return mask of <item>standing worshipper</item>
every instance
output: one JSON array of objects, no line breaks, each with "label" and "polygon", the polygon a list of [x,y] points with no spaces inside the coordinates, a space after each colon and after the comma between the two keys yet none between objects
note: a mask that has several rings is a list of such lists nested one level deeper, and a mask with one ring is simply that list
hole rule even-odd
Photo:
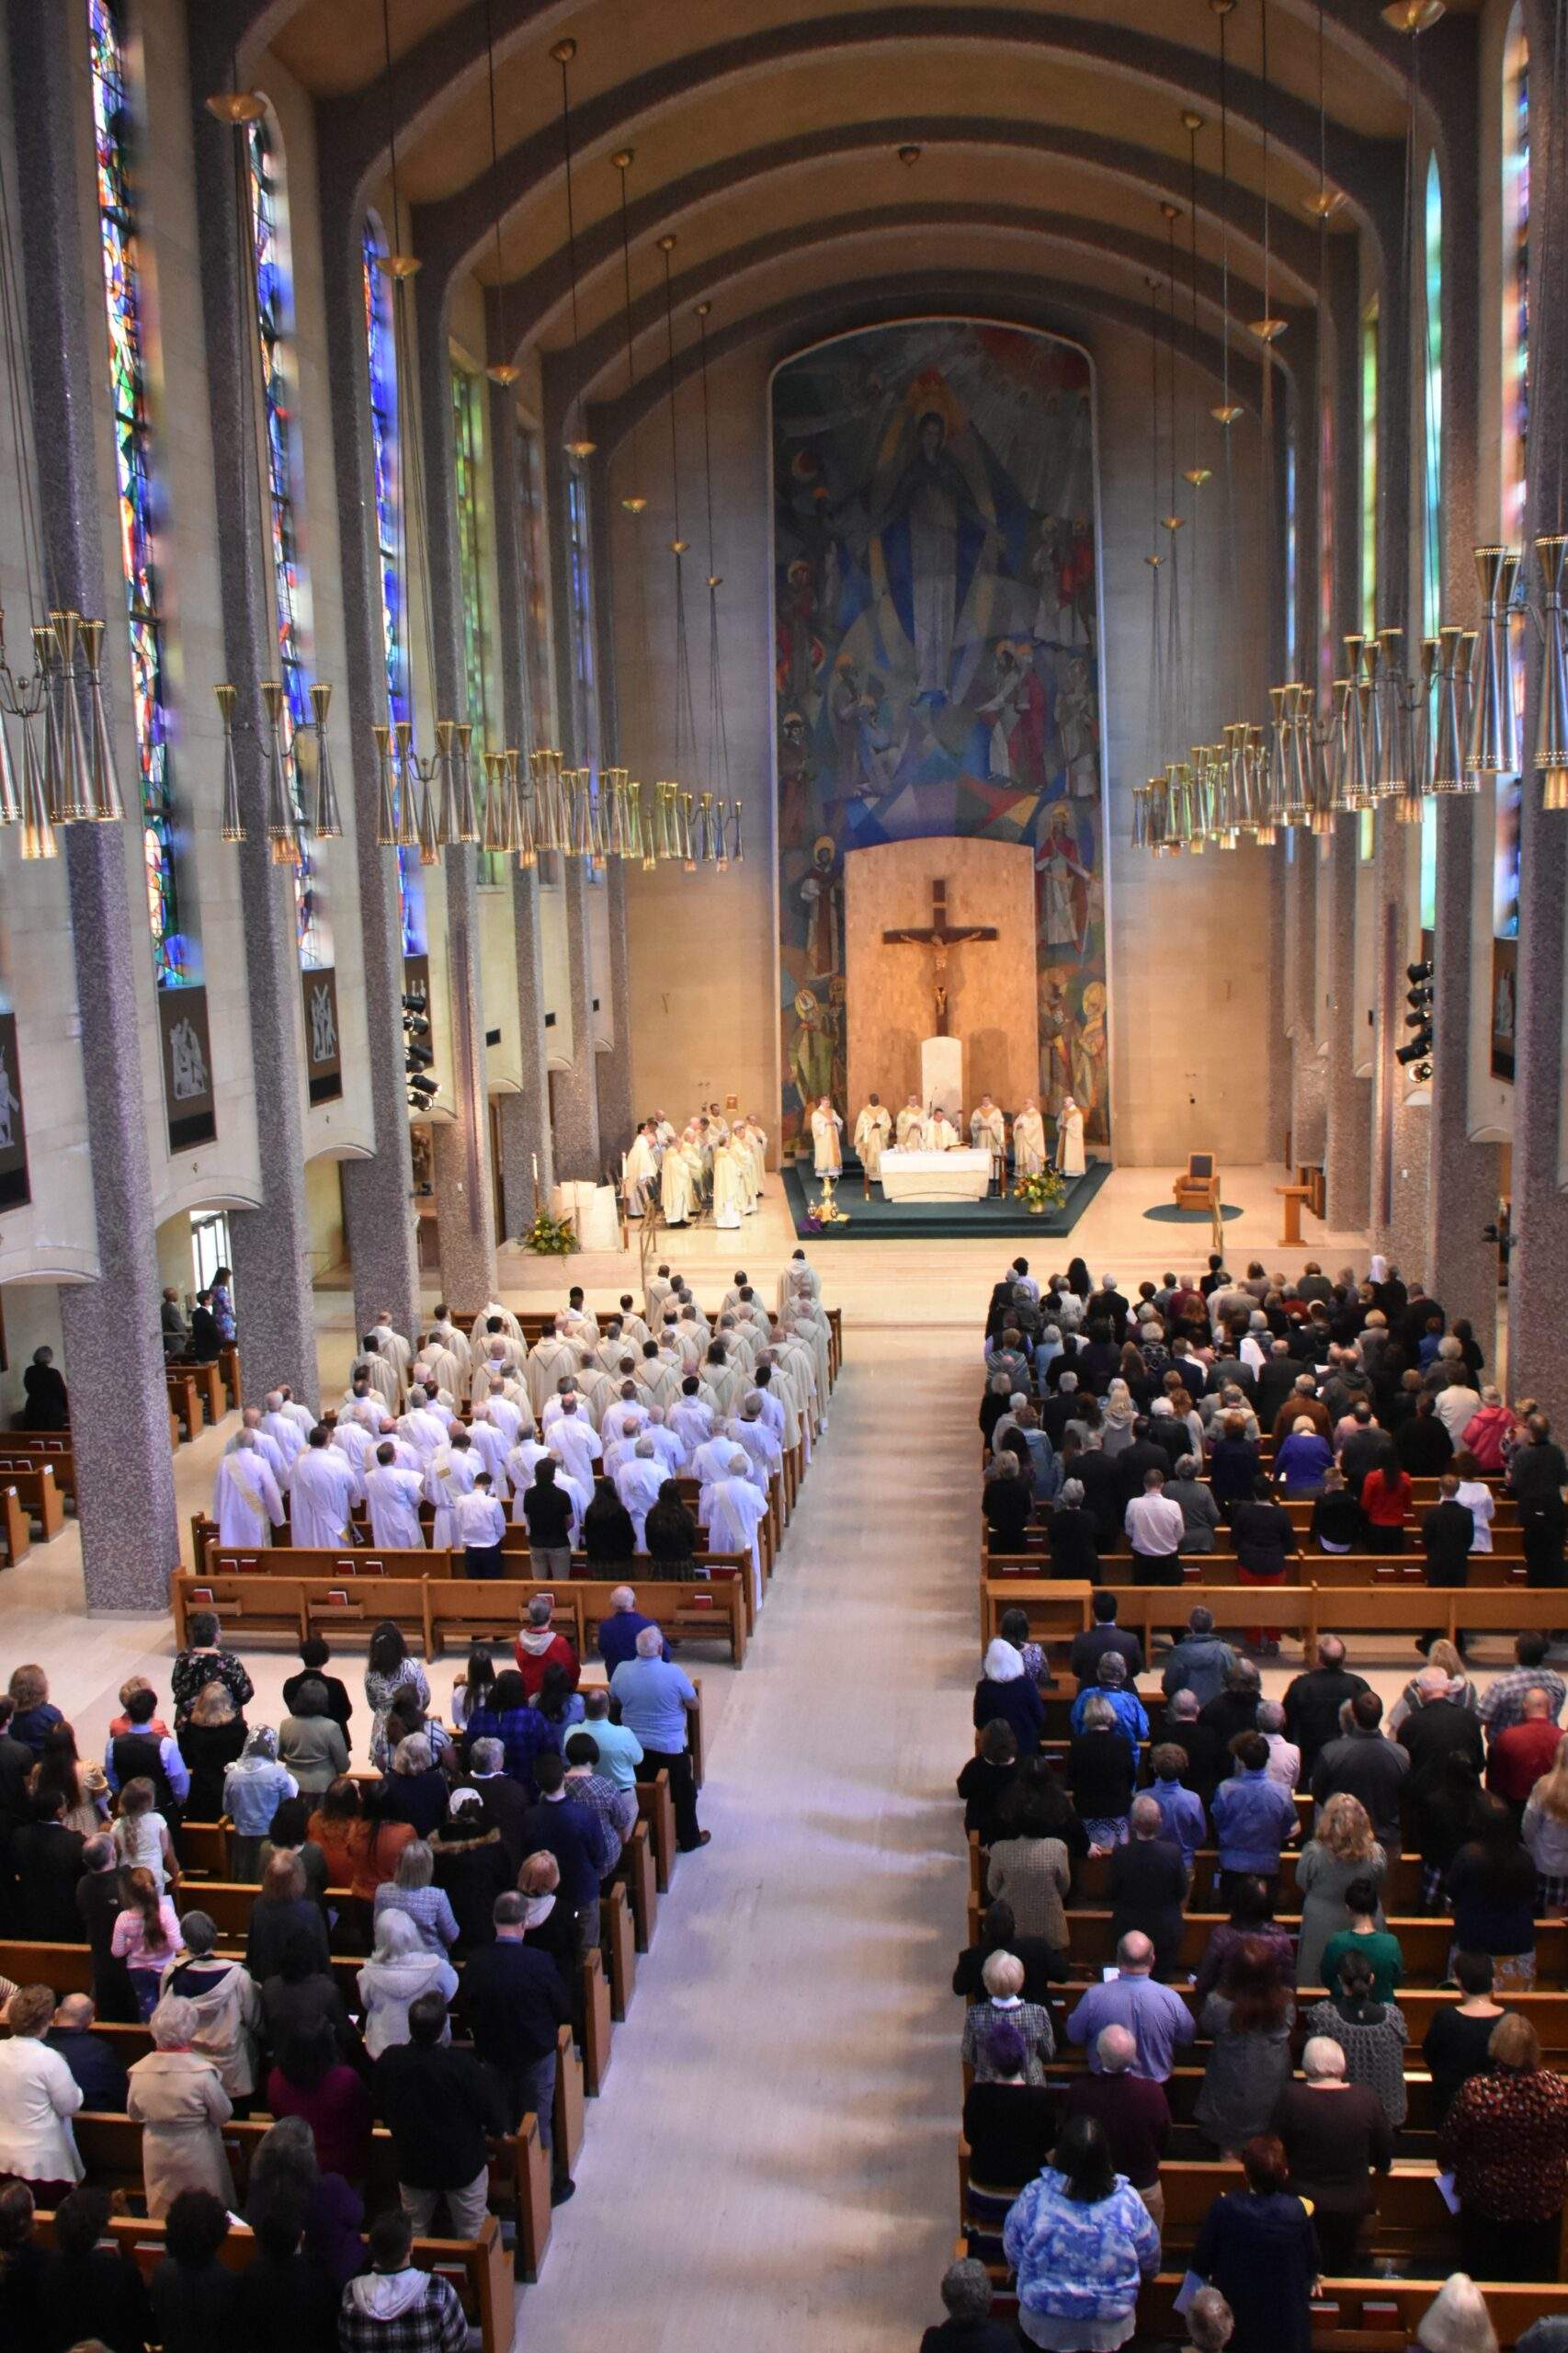
[{"label": "standing worshipper", "polygon": [[281,1527],[287,1516],[276,1479],[259,1446],[256,1430],[243,1429],[233,1452],[221,1456],[215,1482],[213,1509],[222,1545],[257,1547],[270,1542],[272,1529]]},{"label": "standing worshipper", "polygon": [[1043,1120],[1035,1097],[1028,1097],[1015,1117],[1013,1128],[1014,1185],[1024,1176],[1042,1173],[1046,1165],[1047,1151]]},{"label": "standing worshipper", "polygon": [[62,1432],[70,1427],[66,1387],[62,1377],[53,1365],[53,1351],[46,1346],[36,1349],[22,1376],[26,1400],[21,1427],[28,1431]]},{"label": "standing worshipper", "polygon": [[453,1545],[463,1551],[465,1574],[469,1579],[488,1580],[499,1578],[503,1573],[503,1542],[506,1523],[504,1508],[492,1494],[492,1482],[488,1472],[478,1471],[470,1493],[459,1498],[452,1513]]},{"label": "standing worshipper", "polygon": [[703,1490],[699,1514],[705,1519],[710,1549],[722,1552],[750,1553],[756,1602],[760,1606],[762,1573],[758,1530],[768,1511],[767,1498],[753,1482],[751,1461],[744,1450],[736,1446],[728,1454],[726,1474]]},{"label": "standing worshipper", "polygon": [[367,1472],[363,1484],[369,1513],[372,1542],[378,1547],[391,1549],[422,1549],[426,1542],[418,1508],[425,1493],[425,1482],[418,1471],[398,1463],[396,1448],[389,1439],[377,1447],[373,1466]]},{"label": "standing worshipper", "polygon": [[971,1148],[988,1151],[991,1163],[991,1181],[1001,1193],[1006,1191],[1006,1128],[1004,1113],[985,1092],[972,1112],[970,1123]]},{"label": "standing worshipper", "polygon": [[1084,1141],[1084,1114],[1071,1096],[1064,1098],[1059,1114],[1054,1163],[1058,1173],[1066,1177],[1080,1176],[1085,1173]]},{"label": "standing worshipper", "polygon": [[330,1432],[320,1423],[312,1429],[307,1444],[295,1462],[290,1483],[290,1519],[293,1544],[297,1547],[337,1547],[350,1541],[349,1522],[352,1505],[362,1491],[351,1464],[343,1453],[330,1446]]},{"label": "standing worshipper", "polygon": [[829,1175],[837,1177],[842,1172],[841,1131],[844,1124],[842,1118],[834,1108],[829,1096],[824,1095],[819,1098],[811,1117],[814,1173],[820,1177]]},{"label": "standing worshipper", "polygon": [[858,1118],[854,1133],[854,1145],[862,1165],[867,1196],[872,1184],[880,1181],[881,1154],[888,1147],[892,1129],[892,1116],[881,1102],[880,1096],[873,1092]]}]

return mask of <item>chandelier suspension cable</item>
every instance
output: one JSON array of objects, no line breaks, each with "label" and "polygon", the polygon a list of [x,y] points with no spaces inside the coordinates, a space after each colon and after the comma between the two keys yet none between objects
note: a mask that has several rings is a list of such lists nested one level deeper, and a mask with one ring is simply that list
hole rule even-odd
[{"label": "chandelier suspension cable", "polygon": [[1149,339],[1151,369],[1150,439],[1151,549],[1145,559],[1151,573],[1151,671],[1149,710],[1148,774],[1153,779],[1164,764],[1165,752],[1172,739],[1172,721],[1165,667],[1161,608],[1161,568],[1164,559],[1159,551],[1160,508],[1159,416],[1160,398],[1159,368],[1160,335],[1157,278],[1151,276],[1147,281],[1150,297]]},{"label": "chandelier suspension cable", "polygon": [[[501,209],[497,202],[494,214],[493,244],[496,282],[496,346],[503,357],[488,365],[485,372],[491,381],[505,388],[517,381],[521,371],[511,357],[507,331],[509,287],[504,272]],[[491,173],[493,186],[496,182],[498,166],[498,131],[493,13],[494,0],[484,0],[484,16]]]},{"label": "chandelier suspension cable", "polygon": [[[619,178],[619,214],[622,264],[627,392],[631,416],[630,445],[631,489],[619,500],[622,509],[635,520],[644,513],[648,501],[641,487],[642,479],[631,282],[628,176],[635,153],[626,148],[612,158]],[[646,733],[650,683],[653,676],[648,611],[644,553],[639,536],[632,561],[633,637],[638,652],[643,699],[642,708],[643,728]],[[641,784],[630,782],[630,770],[623,770],[611,781],[612,793],[619,788],[629,809],[633,799],[641,802]],[[617,697],[618,756],[624,761],[629,755],[620,722],[620,699]],[[619,824],[623,827],[627,819],[624,810]]]},{"label": "chandelier suspension cable", "polygon": [[31,403],[23,380],[26,349],[21,315],[20,278],[9,181],[4,155],[0,155],[0,327],[6,351],[6,396],[17,483],[17,503],[22,524],[23,571],[29,615],[57,604],[51,558],[41,528],[36,494],[36,437],[33,432]]},{"label": "chandelier suspension cable", "polygon": [[630,436],[632,491],[620,501],[629,513],[640,514],[648,503],[640,491],[639,424],[635,399],[636,384],[629,223],[628,175],[635,154],[631,149],[622,149],[613,159],[619,178],[619,216],[623,274],[623,301],[625,326],[627,392],[631,420]]},{"label": "chandelier suspension cable", "polygon": [[[658,241],[663,258],[666,335],[667,398],[670,431],[672,504],[674,529],[670,548],[674,559],[676,643],[676,781],[680,783],[680,754],[683,738],[689,744],[694,769],[699,766],[699,747],[691,682],[682,561],[688,545],[681,534],[680,476],[671,268],[670,256],[676,240],[667,232]],[[689,792],[686,792],[682,803],[687,812],[686,830],[689,843]],[[693,863],[688,846],[686,864]]]},{"label": "chandelier suspension cable", "polygon": [[1221,403],[1210,412],[1222,428],[1224,571],[1221,584],[1226,612],[1223,640],[1221,688],[1224,702],[1233,708],[1242,700],[1239,648],[1241,635],[1235,521],[1234,472],[1232,426],[1243,414],[1231,391],[1231,352],[1229,178],[1228,19],[1235,0],[1210,0],[1218,18],[1221,175]]},{"label": "chandelier suspension cable", "polygon": [[721,793],[719,847],[723,858],[723,803],[730,799],[730,767],[721,654],[718,604],[718,591],[722,580],[716,571],[707,321],[711,306],[706,300],[696,306],[699,328],[699,357],[702,403],[710,625],[710,757],[716,765],[715,779]]},{"label": "chandelier suspension cable", "polygon": [[1168,203],[1163,207],[1167,223],[1168,352],[1168,509],[1164,524],[1170,537],[1171,582],[1167,604],[1167,674],[1174,725],[1168,743],[1169,755],[1179,762],[1186,757],[1189,730],[1183,646],[1178,534],[1184,521],[1177,506],[1177,413],[1176,293],[1176,224],[1178,208]]},{"label": "chandelier suspension cable", "polygon": [[[1190,109],[1181,118],[1188,137],[1188,221],[1189,327],[1187,357],[1190,373],[1187,392],[1191,445],[1190,462],[1184,478],[1191,488],[1190,580],[1195,593],[1198,578],[1198,545],[1199,494],[1212,471],[1201,463],[1199,446],[1200,419],[1197,229],[1198,199],[1197,139],[1203,119]],[[1194,647],[1193,707],[1190,715],[1195,731],[1201,725],[1197,707],[1196,651]],[[1209,713],[1203,713],[1201,722],[1206,723]]]},{"label": "chandelier suspension cable", "polygon": [[576,41],[567,36],[554,45],[550,53],[560,68],[562,91],[562,131],[570,291],[573,368],[573,392],[568,409],[566,447],[572,455],[582,459],[593,453],[594,444],[583,432],[581,377],[579,364],[579,313],[569,85],[569,67],[576,53]]}]

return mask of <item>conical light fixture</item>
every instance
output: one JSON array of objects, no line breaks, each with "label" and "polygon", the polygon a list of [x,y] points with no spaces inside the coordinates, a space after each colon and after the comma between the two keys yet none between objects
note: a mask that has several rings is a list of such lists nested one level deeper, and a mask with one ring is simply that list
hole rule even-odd
[{"label": "conical light fixture", "polygon": [[1478,640],[1479,665],[1473,676],[1471,713],[1466,765],[1471,775],[1514,775],[1519,768],[1517,729],[1511,674],[1508,618],[1518,566],[1517,551],[1501,546],[1483,546],[1473,552],[1484,618]]},{"label": "conical light fixture", "polygon": [[1544,603],[1544,652],[1533,765],[1541,777],[1543,806],[1551,811],[1568,810],[1568,645],[1565,642],[1565,596],[1568,592],[1568,534],[1557,533],[1537,538],[1534,548],[1541,575]]}]

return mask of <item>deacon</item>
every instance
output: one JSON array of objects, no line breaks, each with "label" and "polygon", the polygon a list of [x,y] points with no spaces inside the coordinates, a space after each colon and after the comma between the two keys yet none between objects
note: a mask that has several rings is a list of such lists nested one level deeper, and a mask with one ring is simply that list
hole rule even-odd
[{"label": "deacon", "polygon": [[426,1540],[418,1508],[426,1487],[420,1472],[399,1464],[394,1445],[385,1440],[376,1450],[374,1465],[366,1472],[363,1483],[369,1507],[372,1541],[377,1547],[390,1549],[424,1549]]},{"label": "deacon", "polygon": [[244,1428],[233,1449],[220,1459],[215,1484],[213,1507],[222,1545],[256,1547],[270,1541],[270,1529],[281,1527],[286,1517],[282,1497],[271,1467],[261,1449],[261,1438],[254,1428]]},{"label": "deacon", "polygon": [[645,1524],[648,1512],[655,1502],[667,1473],[650,1436],[644,1433],[635,1439],[631,1459],[622,1463],[614,1475],[615,1492],[633,1520],[635,1550],[645,1551]]},{"label": "deacon", "polygon": [[1013,1128],[1014,1171],[1015,1184],[1021,1176],[1042,1173],[1046,1165],[1047,1150],[1043,1119],[1035,1097],[1029,1096],[1015,1117]]},{"label": "deacon", "polygon": [[819,1098],[811,1119],[814,1155],[814,1172],[820,1177],[830,1175],[835,1176],[842,1172],[841,1131],[844,1124],[841,1117],[833,1107],[829,1097],[824,1094]]},{"label": "deacon", "polygon": [[296,1547],[336,1547],[349,1541],[348,1528],[351,1506],[360,1492],[358,1480],[347,1458],[329,1444],[330,1434],[324,1425],[316,1425],[294,1465],[290,1483],[290,1524],[293,1542]]},{"label": "deacon", "polygon": [[1005,1190],[1006,1142],[1006,1120],[1002,1110],[994,1104],[989,1093],[984,1093],[971,1114],[970,1125],[972,1149],[988,1151],[991,1163],[991,1181],[1000,1192]]},{"label": "deacon", "polygon": [[1084,1114],[1071,1096],[1063,1099],[1058,1123],[1055,1160],[1058,1172],[1064,1176],[1077,1176],[1085,1174],[1085,1168],[1084,1143]]},{"label": "deacon", "polygon": [[879,1095],[873,1092],[857,1121],[854,1136],[855,1148],[862,1165],[866,1193],[869,1198],[871,1183],[880,1181],[881,1154],[888,1145],[892,1127],[892,1115],[881,1102]]},{"label": "deacon", "polygon": [[960,1138],[940,1104],[934,1104],[925,1122],[922,1142],[925,1149],[931,1151],[949,1151],[959,1147]]},{"label": "deacon", "polygon": [[896,1116],[896,1147],[901,1150],[920,1148],[924,1141],[925,1118],[918,1095],[910,1094],[905,1106]]}]

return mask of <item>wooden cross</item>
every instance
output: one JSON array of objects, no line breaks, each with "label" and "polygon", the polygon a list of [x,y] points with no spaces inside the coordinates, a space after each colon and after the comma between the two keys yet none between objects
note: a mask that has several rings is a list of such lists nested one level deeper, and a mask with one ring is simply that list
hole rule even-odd
[{"label": "wooden cross", "polygon": [[934,949],[935,1035],[948,1036],[947,955],[950,945],[971,941],[994,941],[999,936],[995,926],[950,926],[948,922],[947,882],[944,879],[932,880],[932,921],[930,926],[887,930],[881,934],[885,944],[915,944]]}]

